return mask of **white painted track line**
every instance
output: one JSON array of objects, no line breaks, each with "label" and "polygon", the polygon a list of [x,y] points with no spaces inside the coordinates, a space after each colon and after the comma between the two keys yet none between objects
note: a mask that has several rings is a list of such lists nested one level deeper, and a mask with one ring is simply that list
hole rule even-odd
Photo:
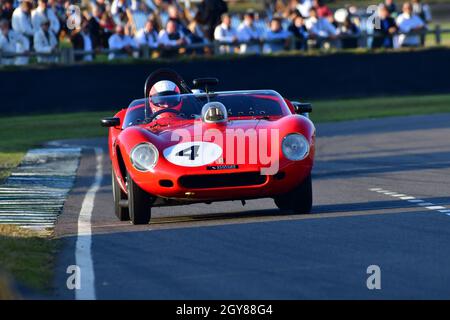
[{"label": "white painted track line", "polygon": [[393,192],[389,190],[385,190],[381,188],[370,188],[369,191],[375,192],[389,196],[409,202],[417,205],[417,206],[425,208],[429,210],[436,211],[441,213],[445,213],[446,215],[450,216],[450,209],[444,206],[438,205],[436,205],[430,202],[425,202],[425,201],[421,199],[417,199],[416,197],[398,193],[397,192]]},{"label": "white painted track line", "polygon": [[95,277],[91,250],[92,240],[92,232],[91,221],[95,198],[97,192],[100,188],[103,176],[103,167],[102,163],[103,159],[103,150],[100,148],[95,148],[96,162],[96,169],[95,180],[87,192],[83,201],[78,220],[78,231],[75,249],[75,254],[76,264],[80,269],[81,272],[80,277],[80,289],[75,290],[75,298],[78,300],[96,300],[95,285]]}]

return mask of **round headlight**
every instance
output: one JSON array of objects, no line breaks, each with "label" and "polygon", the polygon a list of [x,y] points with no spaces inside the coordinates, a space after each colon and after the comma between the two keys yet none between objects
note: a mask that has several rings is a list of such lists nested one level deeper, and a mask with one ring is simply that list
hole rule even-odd
[{"label": "round headlight", "polygon": [[153,144],[147,143],[141,143],[134,147],[132,151],[130,156],[132,164],[137,170],[142,171],[149,171],[153,169],[156,164],[158,160],[159,154],[157,148]]},{"label": "round headlight", "polygon": [[304,136],[300,134],[295,133],[293,134],[289,134],[283,139],[282,144],[282,152],[286,158],[292,161],[297,161],[302,160],[308,156],[309,152],[309,144],[307,140]]}]

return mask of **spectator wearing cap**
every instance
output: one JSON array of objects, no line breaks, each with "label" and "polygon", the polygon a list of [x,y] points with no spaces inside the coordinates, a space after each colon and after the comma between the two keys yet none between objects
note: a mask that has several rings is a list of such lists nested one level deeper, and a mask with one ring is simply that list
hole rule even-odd
[{"label": "spectator wearing cap", "polygon": [[[0,20],[0,50],[3,54],[12,53],[22,53],[28,51],[29,47],[29,43],[27,39],[22,35],[10,29],[9,21],[5,19]],[[5,65],[16,65],[21,64],[24,60],[17,57],[1,57],[0,64]]]},{"label": "spectator wearing cap", "polygon": [[379,28],[375,28],[374,33],[374,38],[372,44],[372,48],[393,48],[393,36],[397,33],[398,29],[394,18],[392,18],[389,10],[386,5],[382,4],[378,8]]},{"label": "spectator wearing cap", "polygon": [[115,50],[109,54],[109,60],[124,58],[128,57],[133,55],[133,49],[137,47],[135,41],[130,36],[125,34],[125,29],[122,24],[118,24],[115,28],[115,33],[110,37],[108,41],[109,49]]},{"label": "spectator wearing cap", "polygon": [[289,48],[289,41],[291,34],[287,31],[282,28],[281,18],[274,17],[270,23],[270,27],[268,31],[265,36],[266,42],[263,47],[263,53],[274,53],[285,50],[285,49]]},{"label": "spectator wearing cap", "polygon": [[[50,21],[44,18],[41,22],[41,28],[35,32],[34,37],[34,48],[37,53],[41,53],[48,54],[55,53],[57,48],[58,43],[55,35],[50,28]],[[42,56],[38,55],[37,60],[40,63],[52,63],[57,61],[56,56]]]},{"label": "spectator wearing cap", "polygon": [[304,18],[299,14],[293,18],[292,22],[288,28],[288,32],[289,30],[295,38],[295,48],[298,50],[307,50],[307,46],[308,32],[306,27],[305,24]]},{"label": "spectator wearing cap", "polygon": [[[71,35],[71,41],[72,45],[75,50],[88,51],[94,51],[94,41],[89,29],[89,21],[83,18],[80,28],[75,33]],[[93,61],[94,55],[92,54],[75,54],[75,61],[84,61],[86,62]]]},{"label": "spectator wearing cap", "polygon": [[134,39],[136,43],[139,47],[146,46],[147,46],[154,49],[158,47],[158,33],[156,29],[155,21],[152,19],[148,19],[145,24],[144,28],[138,31],[135,36]]},{"label": "spectator wearing cap", "polygon": [[418,15],[414,15],[411,3],[405,2],[402,7],[402,13],[397,17],[396,22],[399,29],[399,32],[404,34],[399,35],[398,40],[400,47],[416,47],[420,45],[420,36],[417,34],[407,34],[410,33],[418,33],[424,29],[425,25]]},{"label": "spectator wearing cap", "polygon": [[237,33],[238,31],[238,40],[242,42],[248,42],[240,46],[240,53],[245,54],[251,53],[255,54],[259,54],[261,51],[260,45],[260,41],[263,36],[259,30],[255,25],[254,21],[255,19],[255,15],[253,11],[247,11],[244,16],[244,20],[243,21],[238,28]]},{"label": "spectator wearing cap", "polygon": [[13,13],[12,20],[12,29],[16,32],[21,34],[28,38],[31,44],[36,30],[34,29],[31,18],[31,13],[32,5],[31,1],[25,0],[21,2],[20,6],[15,9]]},{"label": "spectator wearing cap", "polygon": [[58,19],[55,13],[52,8],[48,7],[47,0],[38,0],[38,5],[36,9],[31,12],[31,18],[34,30],[38,30],[40,28],[42,20],[48,20],[50,24],[50,30],[56,35],[58,35],[60,30],[60,24]]},{"label": "spectator wearing cap", "polygon": [[[238,41],[237,32],[231,25],[231,18],[229,14],[226,13],[222,15],[222,23],[215,28],[214,37],[215,40],[226,44],[230,44],[234,43]],[[221,53],[231,53],[234,51],[234,47],[229,45],[220,45],[219,49]]]},{"label": "spectator wearing cap", "polygon": [[334,42],[337,37],[337,30],[333,24],[332,24],[325,18],[318,17],[317,11],[315,8],[311,8],[309,14],[309,18],[305,22],[310,38],[316,39],[316,46],[319,47],[323,46],[324,43],[329,42]]}]

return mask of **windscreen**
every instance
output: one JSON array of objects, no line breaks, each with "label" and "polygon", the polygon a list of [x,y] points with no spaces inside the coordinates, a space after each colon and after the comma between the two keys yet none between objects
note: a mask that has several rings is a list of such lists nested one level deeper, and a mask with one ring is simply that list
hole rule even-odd
[{"label": "windscreen", "polygon": [[[150,97],[147,112],[147,119],[153,112],[167,108],[175,109],[180,117],[188,119],[195,119],[200,117],[202,108],[206,103],[216,101],[222,103],[227,108],[229,118],[244,117],[278,116],[285,115],[290,113],[288,108],[282,97],[274,91],[268,90],[264,91],[242,91],[218,93],[213,93],[208,96],[206,93],[160,96]],[[145,119],[145,99],[136,100],[129,106],[124,123],[124,127],[143,123]]]}]

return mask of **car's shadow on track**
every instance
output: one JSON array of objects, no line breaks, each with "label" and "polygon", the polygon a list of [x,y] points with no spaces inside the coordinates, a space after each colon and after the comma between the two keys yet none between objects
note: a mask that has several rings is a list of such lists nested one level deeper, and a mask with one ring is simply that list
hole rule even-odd
[{"label": "car's shadow on track", "polygon": [[[355,203],[334,204],[326,205],[318,205],[313,207],[312,213],[308,214],[295,214],[289,211],[283,211],[276,209],[263,209],[234,212],[188,215],[176,215],[169,217],[153,217],[150,226],[165,226],[169,227],[175,223],[178,227],[189,226],[190,224],[201,225],[205,222],[205,225],[212,224],[216,225],[232,223],[258,222],[297,219],[331,218],[336,217],[356,215],[367,215],[381,213],[388,213],[393,210],[413,208],[417,208],[416,204],[400,200],[392,200],[388,201],[375,201]],[[423,201],[432,202],[441,205],[446,205],[450,204],[450,198],[428,198]],[[424,209],[424,212],[428,211]]]}]

